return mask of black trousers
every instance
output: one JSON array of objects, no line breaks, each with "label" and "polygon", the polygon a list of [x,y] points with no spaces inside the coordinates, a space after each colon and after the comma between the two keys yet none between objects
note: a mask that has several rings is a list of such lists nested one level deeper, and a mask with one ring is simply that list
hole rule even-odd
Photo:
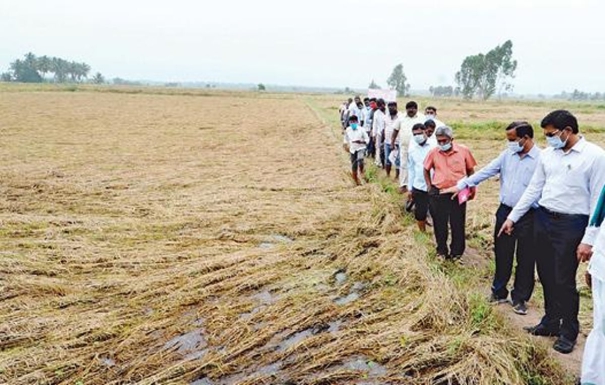
[{"label": "black trousers", "polygon": [[532,209],[527,213],[515,224],[513,233],[509,235],[505,234],[498,236],[500,229],[512,210],[512,208],[501,203],[496,213],[496,223],[494,235],[495,271],[492,287],[493,294],[499,298],[507,298],[509,293],[507,287],[512,274],[513,264],[516,255],[516,262],[515,277],[511,296],[514,303],[521,301],[528,301],[533,293],[534,286],[535,256],[536,250],[534,232],[534,210]]},{"label": "black trousers", "polygon": [[561,335],[571,340],[576,340],[579,330],[578,314],[579,308],[579,296],[576,286],[576,274],[578,266],[576,251],[583,237],[588,221],[588,215],[571,215],[557,214],[541,207],[535,213],[536,259],[538,274],[544,290],[545,314],[541,323],[550,329],[559,330]]},{"label": "black trousers", "polygon": [[429,197],[427,192],[413,188],[412,189],[412,197],[414,204],[414,216],[417,221],[426,221],[428,215],[429,205]]},{"label": "black trousers", "polygon": [[[464,253],[465,247],[465,232],[466,210],[466,203],[460,205],[457,199],[452,200],[452,194],[439,194],[439,190],[434,187],[430,190],[429,197],[429,210],[432,217],[435,237],[437,245],[437,253],[441,255],[450,256],[460,256]],[[452,237],[449,252],[447,242],[450,229]]]}]

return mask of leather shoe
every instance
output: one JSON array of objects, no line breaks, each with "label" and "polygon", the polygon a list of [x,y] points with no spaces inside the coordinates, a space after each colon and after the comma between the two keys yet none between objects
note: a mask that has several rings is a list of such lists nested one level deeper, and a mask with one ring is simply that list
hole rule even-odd
[{"label": "leather shoe", "polygon": [[568,354],[572,352],[576,343],[576,340],[570,340],[563,336],[560,336],[556,341],[554,345],[553,346],[554,350],[555,350],[563,354]]},{"label": "leather shoe", "polygon": [[550,329],[545,326],[541,324],[539,324],[534,326],[524,327],[524,331],[525,330],[530,334],[537,336],[559,336],[560,333],[559,330]]}]

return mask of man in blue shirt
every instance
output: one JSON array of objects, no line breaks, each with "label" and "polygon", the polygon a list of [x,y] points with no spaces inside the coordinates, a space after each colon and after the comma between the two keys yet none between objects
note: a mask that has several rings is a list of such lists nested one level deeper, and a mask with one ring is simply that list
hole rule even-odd
[{"label": "man in blue shirt", "polygon": [[410,148],[408,155],[408,173],[410,188],[408,192],[408,201],[414,201],[414,214],[420,231],[426,232],[426,222],[428,213],[429,205],[428,187],[424,177],[424,161],[427,155],[436,145],[429,141],[429,136],[426,131],[426,126],[421,123],[417,123],[412,128],[413,140],[414,144]]},{"label": "man in blue shirt", "polygon": [[605,184],[605,151],[597,145],[589,142],[580,135],[577,120],[568,110],[557,110],[548,114],[540,123],[550,147],[543,150],[529,185],[503,225],[500,233],[511,234],[522,216],[526,213],[537,200],[539,205],[534,214],[534,225],[536,240],[536,262],[538,274],[543,287],[544,295],[545,314],[540,323],[525,330],[534,335],[559,337],[552,348],[562,353],[570,353],[574,348],[579,330],[578,314],[580,298],[576,286],[576,274],[579,261],[587,260],[592,253],[592,247],[599,229],[589,225],[589,215],[595,211],[601,190]]},{"label": "man in blue shirt", "polygon": [[507,285],[512,273],[513,263],[516,248],[516,266],[514,283],[511,295],[513,310],[516,314],[527,315],[527,307],[526,303],[531,297],[534,287],[535,253],[535,244],[533,220],[535,205],[517,222],[514,233],[498,236],[498,232],[528,185],[535,170],[540,154],[540,150],[533,142],[534,133],[533,128],[528,122],[512,122],[506,129],[506,136],[509,147],[485,167],[476,173],[459,181],[457,185],[442,193],[452,192],[456,194],[464,188],[476,186],[491,177],[500,174],[500,205],[496,212],[496,223],[494,237],[495,264],[496,268],[492,286],[491,302],[498,303],[508,302],[508,293]]}]

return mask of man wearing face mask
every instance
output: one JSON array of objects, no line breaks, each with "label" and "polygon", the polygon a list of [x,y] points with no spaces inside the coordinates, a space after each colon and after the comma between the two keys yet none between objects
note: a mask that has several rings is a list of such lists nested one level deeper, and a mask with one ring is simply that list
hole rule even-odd
[{"label": "man wearing face mask", "polygon": [[538,202],[534,202],[528,212],[519,219],[512,234],[503,234],[498,237],[498,232],[525,190],[534,172],[540,156],[540,149],[534,145],[533,138],[534,134],[533,127],[527,122],[512,122],[506,129],[506,135],[508,148],[481,170],[471,176],[461,179],[456,186],[443,190],[442,193],[454,193],[453,198],[466,187],[473,187],[500,173],[500,205],[496,212],[496,225],[494,234],[495,272],[491,289],[492,293],[489,301],[495,303],[503,303],[508,301],[508,293],[507,285],[512,273],[515,250],[517,263],[515,273],[514,288],[511,294],[513,309],[515,313],[523,315],[527,314],[527,307],[526,303],[531,297],[534,287],[534,276],[535,264],[534,211]]},{"label": "man wearing face mask", "polygon": [[356,184],[356,185],[360,185],[361,181],[359,177],[359,173],[365,180],[364,159],[366,146],[369,141],[367,134],[359,125],[357,116],[354,115],[349,118],[350,126],[346,129],[343,141],[343,148],[350,153],[350,156],[352,168],[352,177]]},{"label": "man wearing face mask", "polygon": [[410,151],[408,155],[408,172],[410,187],[408,194],[408,201],[414,201],[414,214],[418,227],[421,232],[426,232],[427,218],[429,204],[428,187],[424,178],[424,162],[430,150],[437,146],[430,143],[426,132],[426,128],[424,124],[418,123],[413,126],[412,130],[414,146]]},{"label": "man wearing face mask", "polygon": [[[466,202],[460,203],[452,198],[452,194],[440,194],[440,191],[455,186],[460,179],[473,174],[476,161],[467,147],[459,144],[455,144],[452,129],[447,126],[441,126],[435,131],[438,147],[430,150],[424,162],[424,168],[423,172],[426,184],[428,188],[430,214],[433,219],[434,232],[437,245],[437,253],[441,258],[453,260],[458,259],[463,255],[465,248],[465,232]],[[448,237],[448,224],[451,231],[452,238],[449,251],[447,243]]]},{"label": "man wearing face mask", "polygon": [[446,124],[445,123],[437,119],[437,111],[436,107],[432,106],[427,106],[425,109],[425,118],[428,120],[433,120],[435,123],[436,127],[444,126]]},{"label": "man wearing face mask", "polygon": [[596,226],[589,226],[589,215],[595,211],[601,190],[605,184],[605,151],[598,146],[589,142],[580,135],[577,120],[571,113],[565,110],[557,110],[550,113],[542,120],[541,125],[550,147],[543,150],[529,185],[501,228],[499,235],[512,234],[521,219],[537,200],[539,205],[534,214],[534,231],[536,239],[536,261],[538,274],[543,287],[545,306],[545,315],[538,325],[526,328],[533,335],[558,337],[553,348],[562,353],[570,353],[574,348],[579,330],[578,314],[579,306],[579,296],[576,286],[576,274],[579,261],[589,260],[598,230]]}]

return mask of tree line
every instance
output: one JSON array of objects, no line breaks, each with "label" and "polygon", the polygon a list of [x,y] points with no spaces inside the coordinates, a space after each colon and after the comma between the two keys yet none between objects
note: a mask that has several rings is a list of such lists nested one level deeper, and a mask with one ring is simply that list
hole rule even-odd
[{"label": "tree line", "polygon": [[[37,56],[30,52],[25,54],[23,59],[17,59],[11,63],[7,72],[0,74],[0,80],[6,82],[40,83],[48,81],[52,81],[58,83],[79,83],[89,79],[88,78],[91,68],[87,63],[71,61],[56,57],[42,56]],[[94,83],[100,84],[106,82],[101,73],[97,72],[90,80]]]},{"label": "tree line", "polygon": [[[496,94],[513,90],[513,86],[510,80],[514,77],[518,62],[512,58],[512,50],[513,44],[511,40],[507,40],[504,44],[497,46],[486,53],[480,53],[468,56],[464,59],[459,70],[454,76],[458,87],[446,86],[432,86],[428,89],[433,96],[461,96],[466,99],[480,98],[486,100]],[[387,84],[391,89],[395,89],[402,96],[408,96],[410,85],[403,69],[403,64],[401,63],[395,66],[391,74],[387,80]],[[369,85],[370,89],[380,88],[373,79]]]}]

